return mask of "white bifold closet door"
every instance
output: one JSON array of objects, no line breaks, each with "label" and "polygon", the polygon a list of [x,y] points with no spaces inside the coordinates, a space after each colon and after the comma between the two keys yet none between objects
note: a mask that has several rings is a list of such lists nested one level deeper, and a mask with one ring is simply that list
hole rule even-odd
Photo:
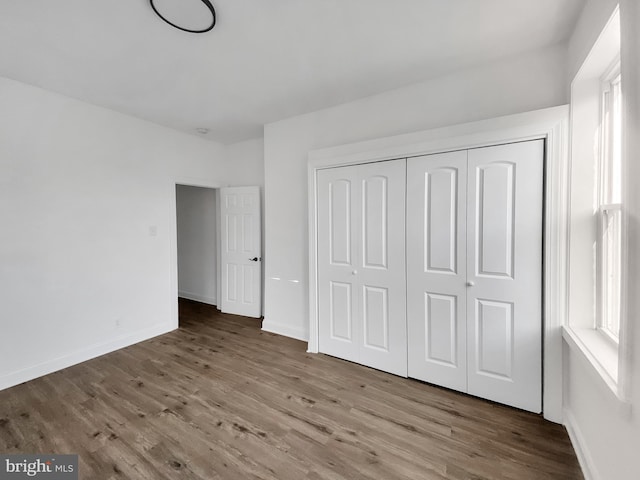
[{"label": "white bifold closet door", "polygon": [[320,170],[317,177],[318,199],[318,282],[319,351],[402,376],[407,376],[406,285],[405,254],[405,207],[406,161],[398,160]]},{"label": "white bifold closet door", "polygon": [[541,330],[543,141],[539,140],[408,159],[407,171],[408,235],[407,239],[409,376],[531,411],[541,412]]},{"label": "white bifold closet door", "polygon": [[408,331],[408,376],[423,380],[460,391],[467,391],[466,280],[467,150],[408,159],[407,172],[407,219]]}]

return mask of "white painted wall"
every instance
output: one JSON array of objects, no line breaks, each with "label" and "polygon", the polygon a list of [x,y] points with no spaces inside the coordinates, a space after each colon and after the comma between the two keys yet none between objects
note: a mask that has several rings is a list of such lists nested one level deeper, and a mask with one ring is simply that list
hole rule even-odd
[{"label": "white painted wall", "polygon": [[[637,293],[640,277],[640,196],[637,186],[637,180],[640,176],[640,87],[640,6],[637,0],[620,0],[623,94],[627,103],[625,114],[625,148],[630,167],[625,175],[626,201],[629,225],[629,250],[626,264],[628,269],[628,295],[622,309],[626,310],[625,320],[631,324],[626,346],[632,355],[628,374],[630,405],[624,406],[612,395],[594,370],[577,349],[565,344],[565,401],[566,419],[574,434],[575,445],[584,466],[587,480],[634,480],[640,478],[640,460],[638,456],[640,440],[640,328],[638,321],[640,314],[640,297]],[[617,2],[609,0],[590,0],[580,19],[570,43],[569,65],[573,73],[577,71],[612,12]]]},{"label": "white painted wall", "polygon": [[178,270],[178,292],[180,297],[186,298],[217,306],[217,234],[216,193],[215,189],[178,185],[176,186],[177,240]]},{"label": "white painted wall", "polygon": [[178,327],[173,286],[175,235],[175,184],[190,179],[203,185],[236,183],[245,172],[260,172],[262,164],[255,159],[229,166],[224,146],[0,77],[0,299],[0,389]]},{"label": "white painted wall", "polygon": [[307,153],[316,149],[500,116],[568,103],[566,84],[566,50],[561,46],[497,63],[486,65],[328,109],[266,125],[265,136],[266,240],[266,299],[264,328],[297,338],[308,340],[308,276]]},{"label": "white painted wall", "polygon": [[225,160],[224,168],[227,181],[227,186],[264,186],[264,141],[262,137],[252,139],[232,144],[226,145],[224,154]]}]

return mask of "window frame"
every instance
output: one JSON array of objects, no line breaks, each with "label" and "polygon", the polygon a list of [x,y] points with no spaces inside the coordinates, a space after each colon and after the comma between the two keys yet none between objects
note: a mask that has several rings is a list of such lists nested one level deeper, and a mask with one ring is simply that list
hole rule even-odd
[{"label": "window frame", "polygon": [[[595,329],[608,341],[618,346],[620,336],[623,253],[622,239],[623,231],[622,178],[621,174],[622,164],[621,152],[622,118],[621,111],[616,112],[616,108],[622,108],[621,83],[621,65],[619,54],[601,77],[600,110],[600,133],[597,172],[597,191],[596,284],[596,302]],[[611,286],[611,276],[616,284]]]}]

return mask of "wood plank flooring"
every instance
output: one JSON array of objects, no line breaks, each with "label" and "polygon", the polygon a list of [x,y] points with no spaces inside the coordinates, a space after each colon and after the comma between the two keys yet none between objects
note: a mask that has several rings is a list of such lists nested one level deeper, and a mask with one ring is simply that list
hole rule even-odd
[{"label": "wood plank flooring", "polygon": [[271,479],[275,480],[364,479],[467,479],[472,480],[582,479],[580,471],[564,427],[544,421],[541,417],[407,379],[403,379],[327,356],[307,354],[305,343],[260,331],[260,321],[221,313],[211,306],[180,300],[180,330],[0,392],[0,453],[77,453],[80,457],[80,478],[93,480],[138,479]]}]

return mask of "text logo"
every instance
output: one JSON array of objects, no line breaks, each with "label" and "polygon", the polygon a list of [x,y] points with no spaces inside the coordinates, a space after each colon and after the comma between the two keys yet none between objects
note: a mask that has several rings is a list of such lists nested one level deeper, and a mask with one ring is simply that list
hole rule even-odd
[{"label": "text logo", "polygon": [[38,479],[57,480],[78,480],[78,455],[54,455],[44,454],[42,455],[0,455],[0,480]]}]

